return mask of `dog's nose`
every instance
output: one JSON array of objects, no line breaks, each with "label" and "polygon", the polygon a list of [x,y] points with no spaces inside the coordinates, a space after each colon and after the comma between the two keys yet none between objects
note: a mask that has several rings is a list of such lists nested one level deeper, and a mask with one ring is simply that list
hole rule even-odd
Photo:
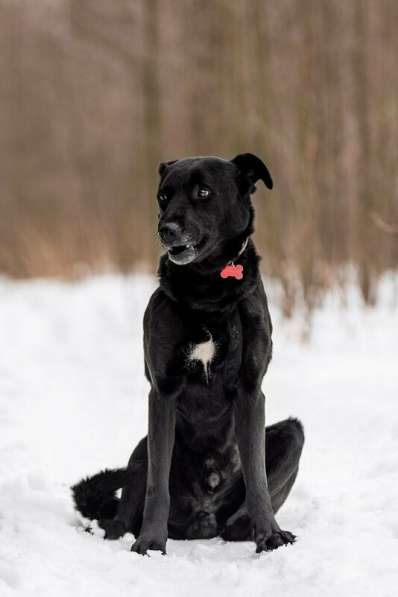
[{"label": "dog's nose", "polygon": [[163,243],[167,244],[171,244],[177,241],[181,236],[182,230],[179,224],[175,222],[169,222],[171,223],[166,223],[159,226],[159,235]]}]

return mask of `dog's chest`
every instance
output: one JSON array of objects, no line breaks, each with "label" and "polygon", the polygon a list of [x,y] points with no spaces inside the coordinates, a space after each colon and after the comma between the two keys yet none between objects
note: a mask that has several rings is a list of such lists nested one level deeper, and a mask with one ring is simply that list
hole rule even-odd
[{"label": "dog's chest", "polygon": [[240,366],[241,343],[241,332],[239,322],[235,318],[231,321],[213,322],[209,325],[192,328],[184,343],[183,354],[184,368],[190,380],[207,386],[214,385],[216,379],[221,380],[226,375],[230,380],[236,373]]},{"label": "dog's chest", "polygon": [[188,365],[197,363],[201,368],[206,380],[208,381],[211,373],[211,364],[216,355],[217,345],[212,335],[208,330],[203,330],[207,337],[208,338],[197,343],[190,343],[187,352],[187,357]]}]

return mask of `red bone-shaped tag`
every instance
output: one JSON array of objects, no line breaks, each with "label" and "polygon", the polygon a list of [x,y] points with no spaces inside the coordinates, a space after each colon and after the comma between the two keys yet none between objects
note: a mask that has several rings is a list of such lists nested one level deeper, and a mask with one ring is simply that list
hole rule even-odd
[{"label": "red bone-shaped tag", "polygon": [[238,280],[241,280],[243,277],[243,266],[239,264],[237,265],[231,264],[227,264],[220,273],[220,276],[224,279],[231,277],[233,277]]}]

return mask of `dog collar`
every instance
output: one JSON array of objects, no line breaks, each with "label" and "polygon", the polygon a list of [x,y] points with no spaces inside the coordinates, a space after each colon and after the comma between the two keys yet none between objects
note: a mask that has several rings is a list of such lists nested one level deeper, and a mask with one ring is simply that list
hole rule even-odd
[{"label": "dog collar", "polygon": [[245,250],[247,246],[249,238],[246,238],[242,245],[240,250],[236,258],[226,264],[220,273],[221,278],[226,279],[230,277],[234,278],[237,280],[243,279],[243,267],[241,264],[235,265],[234,261],[240,257]]}]

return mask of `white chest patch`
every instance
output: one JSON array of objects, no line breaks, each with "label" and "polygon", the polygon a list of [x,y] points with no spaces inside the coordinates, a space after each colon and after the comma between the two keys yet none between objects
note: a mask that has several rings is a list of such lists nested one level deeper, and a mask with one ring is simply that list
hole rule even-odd
[{"label": "white chest patch", "polygon": [[211,335],[209,333],[209,339],[207,341],[193,346],[189,356],[189,360],[197,360],[201,362],[203,366],[206,377],[208,380],[209,372],[209,366],[215,355],[216,347]]}]

